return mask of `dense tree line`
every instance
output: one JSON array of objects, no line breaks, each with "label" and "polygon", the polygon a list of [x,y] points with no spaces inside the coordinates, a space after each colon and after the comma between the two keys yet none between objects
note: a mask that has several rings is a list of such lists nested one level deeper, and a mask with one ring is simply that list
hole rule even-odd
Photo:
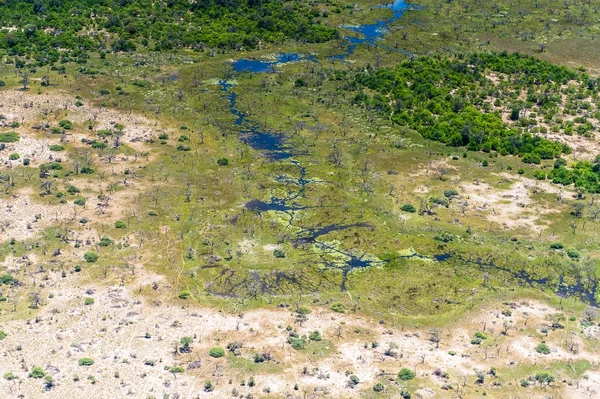
[{"label": "dense tree line", "polygon": [[[552,159],[570,151],[569,146],[544,138],[550,127],[555,132],[586,134],[597,128],[588,119],[600,117],[598,106],[585,100],[592,99],[598,103],[598,83],[584,74],[528,56],[504,53],[485,53],[450,59],[425,57],[404,62],[392,69],[369,69],[355,74],[351,87],[357,91],[353,98],[354,103],[388,116],[395,122],[415,129],[426,138],[442,142],[451,146],[464,146],[473,151],[497,152],[502,155],[512,154],[522,157],[525,162],[538,164],[544,159]],[[565,121],[558,116],[567,113],[577,116]],[[563,95],[569,100],[564,105]]]},{"label": "dense tree line", "polygon": [[59,49],[72,51],[71,56],[82,62],[86,61],[83,53],[91,50],[106,51],[135,51],[140,45],[155,50],[166,50],[178,48],[201,49],[205,47],[235,49],[257,47],[260,42],[277,42],[288,38],[308,42],[325,42],[337,36],[337,30],[320,23],[327,14],[316,6],[317,2],[264,0],[162,0],[158,1],[142,0],[5,0],[0,5],[0,45],[10,55],[31,56],[40,64],[56,62],[60,56]]}]

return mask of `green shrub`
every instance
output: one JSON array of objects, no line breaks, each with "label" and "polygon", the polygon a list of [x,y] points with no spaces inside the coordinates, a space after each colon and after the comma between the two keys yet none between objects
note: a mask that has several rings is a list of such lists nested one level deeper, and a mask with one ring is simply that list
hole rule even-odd
[{"label": "green shrub", "polygon": [[398,374],[398,378],[403,381],[406,381],[411,380],[415,378],[415,373],[409,369],[408,368],[404,368],[400,370]]},{"label": "green shrub", "polygon": [[0,340],[3,340],[7,335],[5,331],[1,330],[0,331]]},{"label": "green shrub", "polygon": [[296,309],[296,313],[303,315],[310,314],[311,312],[311,310],[307,307],[303,306],[300,306]]},{"label": "green shrub", "polygon": [[349,384],[352,388],[353,387],[359,384],[360,382],[359,378],[356,375],[352,374],[349,378]]},{"label": "green shrub", "polygon": [[53,144],[55,145],[52,145],[48,148],[52,151],[59,152],[64,150],[64,146],[57,144]]},{"label": "green shrub", "polygon": [[211,381],[206,381],[204,385],[204,391],[207,392],[212,392],[214,389],[214,387]]},{"label": "green shrub", "polygon": [[555,380],[553,375],[547,372],[540,372],[536,373],[535,378],[540,384],[545,384],[549,385],[551,383]]},{"label": "green shrub", "polygon": [[580,252],[576,249],[570,248],[572,249],[568,249],[566,253],[567,253],[568,257],[574,259],[578,259],[580,256]]},{"label": "green shrub", "polygon": [[9,160],[18,160],[20,157],[21,156],[17,153],[13,153],[9,155]]},{"label": "green shrub", "polygon": [[459,194],[457,190],[454,189],[444,190],[444,196],[448,198],[459,196]]},{"label": "green shrub", "polygon": [[2,274],[4,275],[0,275],[0,284],[3,285],[13,285],[15,281],[14,277],[12,275],[8,274]]},{"label": "green shrub", "polygon": [[373,387],[373,391],[379,393],[383,392],[385,389],[384,385],[381,383],[376,383]]},{"label": "green shrub", "polygon": [[90,358],[80,358],[78,362],[79,366],[90,366],[94,364],[94,360]]},{"label": "green shrub", "polygon": [[96,252],[92,251],[89,251],[84,254],[84,259],[89,263],[93,263],[97,261],[99,257],[99,256]]},{"label": "green shrub", "polygon": [[530,153],[526,153],[525,155],[524,153],[522,160],[524,163],[533,164],[541,164],[541,158],[539,155]]},{"label": "green shrub", "polygon": [[411,204],[407,203],[407,204],[402,205],[400,209],[405,212],[414,213],[418,210]]},{"label": "green shrub", "polygon": [[555,242],[557,243],[552,243],[550,246],[551,249],[563,249],[564,247],[565,246],[561,243]]},{"label": "green shrub", "polygon": [[286,256],[285,252],[279,249],[275,249],[273,252],[273,255],[277,258],[285,258]]},{"label": "green shrub", "polygon": [[18,133],[14,132],[7,132],[5,133],[0,133],[0,143],[9,143],[16,142],[20,140],[20,136]]},{"label": "green shrub", "polygon": [[182,373],[184,372],[184,368],[181,366],[172,366],[169,370],[170,372],[174,374],[177,373]]},{"label": "green shrub", "polygon": [[229,165],[229,160],[226,158],[221,158],[217,160],[217,164],[220,166],[225,166]]},{"label": "green shrub", "polygon": [[306,338],[305,336],[301,337],[288,336],[287,342],[291,345],[293,349],[297,350],[301,350],[304,349],[307,343]]},{"label": "green shrub", "polygon": [[544,171],[540,170],[536,170],[534,173],[534,177],[539,180],[545,180],[546,178],[546,173]]},{"label": "green shrub", "polygon": [[94,304],[95,301],[94,298],[88,297],[84,299],[84,305],[90,305]]},{"label": "green shrub", "polygon": [[309,339],[312,341],[320,341],[323,339],[322,336],[320,332],[315,330],[309,334]]},{"label": "green shrub", "polygon": [[59,126],[66,130],[68,130],[72,129],[73,126],[71,121],[69,120],[62,120],[59,122]]},{"label": "green shrub", "polygon": [[345,308],[343,304],[339,302],[335,302],[330,308],[335,312],[340,313],[345,313]]},{"label": "green shrub", "polygon": [[482,340],[487,339],[487,337],[484,333],[480,332],[477,332],[473,335],[477,338],[482,339]]},{"label": "green shrub", "polygon": [[191,296],[191,292],[187,290],[184,290],[179,293],[179,298],[183,299],[187,299]]},{"label": "green shrub", "polygon": [[46,374],[44,370],[40,367],[36,366],[33,366],[29,375],[30,378],[38,379],[43,378]]},{"label": "green shrub", "polygon": [[454,240],[454,236],[452,234],[445,232],[444,232],[436,234],[433,238],[434,238],[434,240],[446,243],[450,242]]},{"label": "green shrub", "polygon": [[85,199],[81,198],[79,198],[75,200],[72,202],[76,205],[81,206],[85,205]]},{"label": "green shrub", "polygon": [[535,348],[536,352],[540,353],[541,354],[547,355],[551,353],[551,351],[548,345],[544,342],[542,342]]},{"label": "green shrub", "polygon": [[209,356],[213,357],[214,358],[220,358],[224,356],[225,355],[225,351],[223,348],[219,347],[212,347],[209,352]]},{"label": "green shrub", "polygon": [[112,244],[113,244],[113,242],[109,237],[103,236],[100,240],[98,244],[100,246],[106,247]]},{"label": "green shrub", "polygon": [[15,376],[12,372],[6,372],[3,377],[7,380],[9,381],[17,379],[19,377]]},{"label": "green shrub", "polygon": [[125,229],[126,227],[126,223],[120,220],[115,222],[114,227],[118,229]]}]

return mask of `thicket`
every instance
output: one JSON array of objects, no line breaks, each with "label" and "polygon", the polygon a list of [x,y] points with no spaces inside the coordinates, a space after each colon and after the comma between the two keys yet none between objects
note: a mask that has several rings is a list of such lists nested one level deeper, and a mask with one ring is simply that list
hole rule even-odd
[{"label": "thicket", "polygon": [[327,12],[320,9],[318,2],[265,0],[163,0],[159,1],[141,0],[64,0],[7,0],[0,9],[0,26],[11,28],[0,30],[0,47],[11,56],[30,56],[40,65],[63,61],[86,62],[89,51],[135,51],[141,47],[158,51],[185,48],[201,50],[207,47],[227,49],[255,48],[262,42],[279,42],[287,38],[305,42],[324,42],[337,37],[337,30],[321,23]]},{"label": "thicket", "polygon": [[473,151],[496,152],[501,155],[517,155],[527,163],[538,164],[545,159],[553,159],[572,151],[568,146],[546,137],[548,133],[591,136],[600,120],[598,89],[598,81],[583,73],[542,61],[534,57],[503,52],[474,54],[457,58],[423,57],[404,62],[393,68],[376,69],[371,67],[356,73],[348,86],[356,91],[352,99],[353,103],[387,116],[397,124],[408,126],[428,138],[452,146],[464,146]]}]

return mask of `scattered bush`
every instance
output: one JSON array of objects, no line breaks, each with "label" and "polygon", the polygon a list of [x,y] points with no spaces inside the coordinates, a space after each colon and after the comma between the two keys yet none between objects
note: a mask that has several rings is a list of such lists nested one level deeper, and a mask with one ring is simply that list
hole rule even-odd
[{"label": "scattered bush", "polygon": [[29,375],[30,378],[38,379],[43,378],[46,374],[44,370],[40,367],[36,366],[33,366]]},{"label": "scattered bush", "polygon": [[220,166],[225,166],[229,165],[229,160],[226,158],[221,158],[217,160],[217,164]]},{"label": "scattered bush", "polygon": [[273,255],[277,258],[285,258],[286,256],[285,252],[279,249],[275,249],[273,252]]},{"label": "scattered bush", "polygon": [[106,247],[112,244],[113,244],[113,242],[109,237],[103,236],[98,243],[99,246]]},{"label": "scattered bush", "polygon": [[567,252],[566,251],[568,257],[572,259],[578,259],[580,256],[580,252],[576,249],[570,248],[572,249],[568,249]]},{"label": "scattered bush", "polygon": [[84,299],[84,305],[90,305],[94,304],[95,301],[94,298],[88,297]]},{"label": "scattered bush", "polygon": [[99,257],[99,256],[96,252],[92,251],[89,251],[84,254],[84,259],[89,263],[93,263],[97,261]]},{"label": "scattered bush", "polygon": [[555,380],[553,375],[547,372],[537,372],[535,376],[535,380],[537,380],[540,384],[544,384],[548,385],[553,382]]},{"label": "scattered bush", "polygon": [[345,313],[345,308],[343,304],[339,302],[335,302],[330,308],[335,312],[340,313]]},{"label": "scattered bush", "polygon": [[551,353],[551,351],[548,345],[544,342],[542,342],[535,348],[536,352],[540,353],[541,354],[547,355]]},{"label": "scattered bush", "polygon": [[69,120],[62,120],[59,122],[59,126],[66,130],[68,130],[72,129],[73,126],[71,121]]},{"label": "scattered bush", "polygon": [[418,210],[411,204],[407,203],[407,204],[402,205],[400,209],[405,212],[414,213]]},{"label": "scattered bush", "polygon": [[2,274],[4,275],[0,275],[0,285],[13,285],[15,281],[14,277],[12,275],[8,274]]},{"label": "scattered bush", "polygon": [[321,341],[323,338],[320,332],[315,330],[309,334],[309,339],[312,341]]},{"label": "scattered bush", "polygon": [[460,195],[459,194],[457,190],[454,189],[444,190],[444,196],[448,198],[456,197]]},{"label": "scattered bush", "polygon": [[64,150],[64,146],[57,144],[53,144],[55,145],[52,145],[48,148],[52,151],[59,152]]},{"label": "scattered bush", "polygon": [[398,378],[403,381],[406,381],[411,380],[415,378],[415,373],[409,369],[408,368],[404,368],[400,370],[398,374]]},{"label": "scattered bush", "polygon": [[191,296],[191,292],[186,290],[184,290],[179,293],[179,298],[182,299],[187,299]]},{"label": "scattered bush", "polygon": [[79,366],[90,366],[94,364],[94,360],[90,358],[80,358],[78,362]]},{"label": "scattered bush", "polygon": [[209,352],[209,356],[213,357],[214,358],[220,358],[224,356],[225,355],[225,351],[223,348],[219,347],[212,347]]},{"label": "scattered bush", "polygon": [[127,225],[126,224],[126,223],[120,220],[115,222],[114,227],[118,229],[125,229]]}]

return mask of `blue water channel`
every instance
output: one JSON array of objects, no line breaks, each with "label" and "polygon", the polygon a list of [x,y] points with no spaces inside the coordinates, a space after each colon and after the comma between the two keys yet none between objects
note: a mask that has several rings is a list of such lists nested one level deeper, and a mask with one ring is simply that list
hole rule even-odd
[{"label": "blue water channel", "polygon": [[[230,112],[235,118],[234,124],[240,129],[240,139],[255,150],[259,151],[270,161],[281,161],[295,157],[292,147],[287,142],[287,138],[283,133],[270,131],[260,127],[258,123],[250,121],[246,118],[246,114],[237,108],[237,95],[233,90],[233,86],[228,79],[220,82],[221,89],[227,96]],[[318,239],[333,232],[340,231],[350,228],[374,228],[366,223],[344,224],[334,224],[309,228],[302,228],[297,237],[297,243],[311,243],[322,249],[324,253],[336,254],[345,257],[345,261],[332,261],[322,256],[323,265],[327,268],[340,270],[342,274],[341,290],[346,290],[347,276],[352,270],[384,265],[386,261],[377,260],[365,253],[357,254],[353,251],[339,248]],[[344,52],[329,58],[342,60],[353,54],[357,47],[364,44],[373,45],[385,35],[394,22],[403,16],[406,11],[418,9],[418,7],[406,3],[402,0],[395,0],[394,2],[378,7],[391,9],[393,13],[391,18],[370,24],[341,27],[359,35],[357,36],[343,36],[349,45]],[[253,200],[244,205],[246,209],[259,213],[271,211],[281,212],[290,215],[290,226],[297,212],[310,208],[298,204],[297,200],[303,196],[306,186],[312,181],[306,178],[307,171],[297,160],[291,160],[299,169],[300,177],[296,179],[279,176],[275,179],[296,187],[296,191],[292,190],[286,198],[272,197],[268,202]],[[241,59],[232,62],[234,74],[243,72],[258,73],[270,73],[275,71],[275,67],[282,64],[305,61],[318,62],[312,55],[305,56],[297,53],[280,53],[273,60]],[[543,287],[549,282],[547,278],[535,278],[523,270],[514,271],[480,259],[455,258],[451,253],[436,254],[432,259],[439,262],[457,261],[463,264],[476,265],[481,271],[494,270],[506,273],[516,280],[529,286]],[[555,292],[561,297],[576,296],[585,302],[594,306],[600,305],[596,299],[597,285],[595,280],[581,277],[573,284],[567,284],[562,276]],[[399,256],[398,258],[430,259],[427,257],[416,253],[406,256]],[[406,51],[379,45],[388,50],[410,55]]]}]

